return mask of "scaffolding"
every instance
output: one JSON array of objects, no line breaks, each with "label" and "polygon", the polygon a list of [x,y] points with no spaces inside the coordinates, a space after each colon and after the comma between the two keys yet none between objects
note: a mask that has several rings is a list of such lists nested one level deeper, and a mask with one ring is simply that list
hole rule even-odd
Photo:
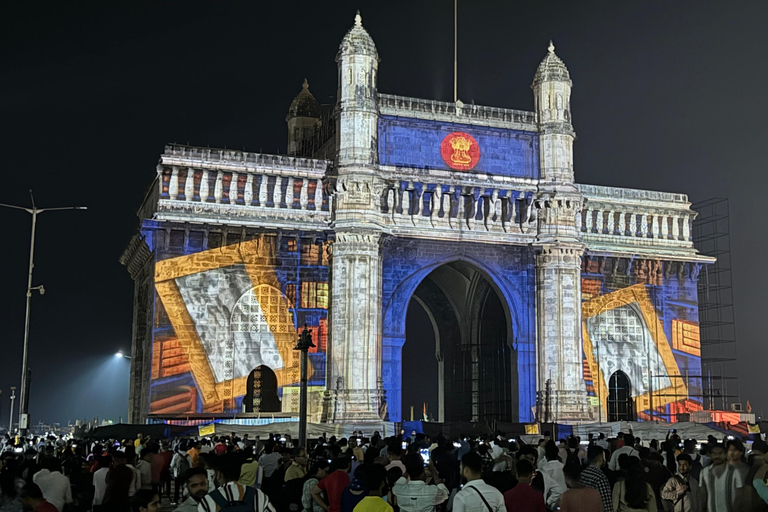
[{"label": "scaffolding", "polygon": [[729,213],[729,204],[727,198],[712,198],[692,205],[698,215],[693,224],[692,234],[695,247],[700,253],[717,259],[714,264],[704,266],[699,276],[698,291],[700,326],[703,402],[704,410],[727,410],[742,411],[737,376],[737,351],[732,286]]}]

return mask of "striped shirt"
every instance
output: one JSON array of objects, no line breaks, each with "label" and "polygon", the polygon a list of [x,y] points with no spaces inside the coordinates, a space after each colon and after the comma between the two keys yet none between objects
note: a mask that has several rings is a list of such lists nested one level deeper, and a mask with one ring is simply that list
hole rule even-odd
[{"label": "striped shirt", "polygon": [[[211,495],[211,494],[219,491],[226,501],[231,502],[243,501],[247,488],[236,482],[229,482],[205,496],[198,506],[198,512],[217,512],[221,510]],[[261,490],[255,489],[253,508],[254,512],[276,512],[268,498]]]}]

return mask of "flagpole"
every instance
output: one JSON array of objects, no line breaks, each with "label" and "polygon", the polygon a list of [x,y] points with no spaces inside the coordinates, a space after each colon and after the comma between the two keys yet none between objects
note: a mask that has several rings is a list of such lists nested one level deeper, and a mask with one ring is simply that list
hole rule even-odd
[{"label": "flagpole", "polygon": [[457,0],[454,0],[454,103],[458,102],[457,89]]}]

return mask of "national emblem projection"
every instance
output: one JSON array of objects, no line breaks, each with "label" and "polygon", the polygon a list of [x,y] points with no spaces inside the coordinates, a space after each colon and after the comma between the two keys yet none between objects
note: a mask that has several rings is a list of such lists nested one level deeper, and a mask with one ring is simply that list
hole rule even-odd
[{"label": "national emblem projection", "polygon": [[312,408],[319,408],[319,390],[324,389],[328,296],[328,279],[327,242],[263,234],[254,239],[183,255],[173,255],[156,262],[155,273],[156,304],[152,353],[151,414],[217,413],[228,412],[298,412],[299,352],[294,350],[300,330],[307,324],[317,347],[310,351],[309,382]]},{"label": "national emblem projection", "polygon": [[653,419],[676,422],[679,414],[701,410],[701,356],[698,321],[697,288],[698,266],[690,263],[605,257],[586,257],[582,267],[583,361],[584,375],[590,403],[596,410],[595,417],[604,421]]}]

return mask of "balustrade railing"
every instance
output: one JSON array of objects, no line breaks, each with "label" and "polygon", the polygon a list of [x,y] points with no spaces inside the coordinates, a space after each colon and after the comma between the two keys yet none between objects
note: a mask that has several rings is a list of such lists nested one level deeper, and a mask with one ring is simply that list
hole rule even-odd
[{"label": "balustrade railing", "polygon": [[412,181],[390,181],[384,189],[381,198],[381,212],[392,225],[403,226],[461,229],[507,233],[530,233],[535,216],[532,199],[533,191],[521,191],[508,188],[493,188],[427,183]]}]

